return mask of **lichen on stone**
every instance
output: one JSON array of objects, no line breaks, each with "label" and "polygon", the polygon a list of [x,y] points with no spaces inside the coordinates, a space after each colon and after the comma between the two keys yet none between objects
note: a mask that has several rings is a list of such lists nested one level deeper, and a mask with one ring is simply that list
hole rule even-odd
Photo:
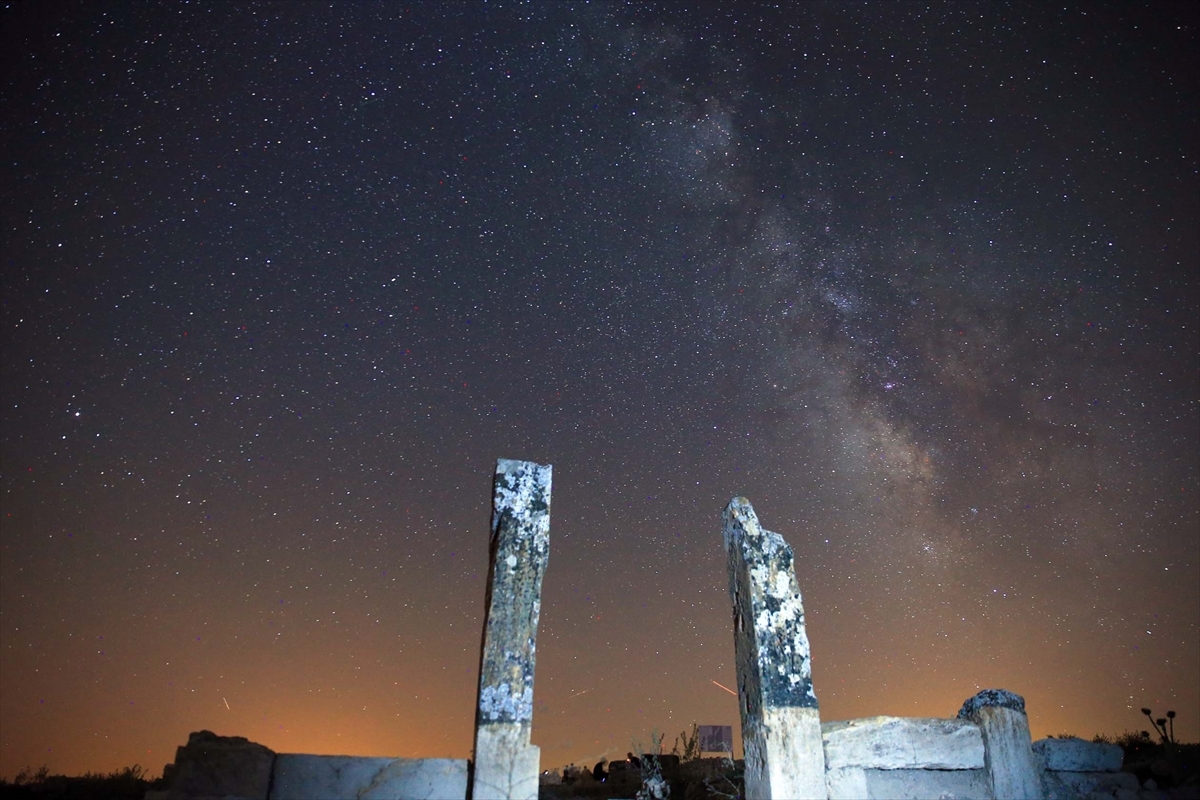
[{"label": "lichen on stone", "polygon": [[525,722],[531,720],[533,711],[532,686],[525,685],[521,691],[514,691],[507,682],[496,686],[485,686],[480,693],[479,712],[482,719],[488,722]]},{"label": "lichen on stone", "polygon": [[[817,708],[817,702],[811,679],[810,652],[806,633],[802,599],[796,582],[791,548],[779,534],[762,528],[750,503],[744,498],[736,498],[726,507],[724,535],[731,571],[731,593],[738,610],[735,619],[741,621],[743,614],[752,627],[746,643],[753,642],[749,658],[756,663],[756,673],[761,682],[758,690],[763,706]],[[758,706],[757,698],[750,698],[748,704]]]},{"label": "lichen on stone", "polygon": [[536,636],[541,607],[540,600],[542,578],[548,559],[551,466],[501,459],[497,463],[494,481],[492,555],[483,655],[481,664],[478,721],[485,724],[514,722],[529,723],[533,708],[532,694],[536,657]]},{"label": "lichen on stone", "polygon": [[1021,696],[1005,689],[987,689],[979,692],[972,697],[965,701],[957,716],[961,719],[970,719],[984,707],[1002,707],[1025,713],[1025,701]]},{"label": "lichen on stone", "polygon": [[523,537],[533,537],[535,550],[540,551],[548,546],[550,501],[552,478],[552,466],[500,458],[495,472],[492,529],[495,534],[507,517],[516,523],[516,535]]}]

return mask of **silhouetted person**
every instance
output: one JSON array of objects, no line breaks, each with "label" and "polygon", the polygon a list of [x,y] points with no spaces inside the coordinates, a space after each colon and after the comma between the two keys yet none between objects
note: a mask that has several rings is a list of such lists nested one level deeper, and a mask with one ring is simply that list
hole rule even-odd
[{"label": "silhouetted person", "polygon": [[604,782],[606,778],[605,764],[607,763],[607,759],[603,758],[594,766],[592,773],[594,780],[598,782]]},{"label": "silhouetted person", "polygon": [[641,769],[642,763],[640,759],[630,752],[626,755],[631,768],[639,770]]}]

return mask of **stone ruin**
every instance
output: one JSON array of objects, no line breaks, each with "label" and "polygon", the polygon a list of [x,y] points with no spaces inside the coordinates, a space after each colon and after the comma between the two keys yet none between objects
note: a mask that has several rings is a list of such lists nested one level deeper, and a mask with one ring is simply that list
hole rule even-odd
[{"label": "stone ruin", "polygon": [[[748,499],[733,499],[723,512],[723,537],[727,554],[745,768],[745,797],[751,800],[880,800],[887,798],[962,800],[1090,800],[1101,797],[1138,800],[1137,777],[1121,771],[1121,747],[1072,739],[1031,740],[1023,698],[1006,690],[986,690],[967,700],[953,719],[880,717],[822,723],[811,675],[811,656],[792,549],[779,534],[763,529]],[[535,656],[542,578],[548,561],[551,466],[500,459],[494,475],[489,567],[476,716],[474,759],[392,758],[277,753],[240,737],[221,737],[206,731],[192,734],[163,772],[166,789],[147,792],[146,800],[307,800],[314,798],[437,800],[537,800],[541,751],[531,741]]]},{"label": "stone ruin", "polygon": [[529,742],[532,724],[534,672],[542,579],[548,559],[552,467],[501,458],[494,473],[490,544],[490,561],[482,642],[473,765],[464,759],[358,757],[276,753],[240,737],[219,737],[207,731],[192,734],[187,745],[178,748],[175,762],[163,771],[167,790],[147,792],[146,800],[318,800],[339,798],[425,800],[537,800],[541,751]]},{"label": "stone ruin", "polygon": [[745,757],[745,797],[759,799],[818,798],[825,800],[941,799],[946,800],[1076,800],[1102,798],[1137,800],[1139,787],[1136,776],[1121,771],[1123,752],[1119,746],[1065,738],[1031,741],[1024,699],[1002,689],[985,690],[968,699],[954,719],[881,717],[822,723],[811,677],[810,656],[801,595],[795,578],[792,550],[779,534],[763,530],[748,500],[736,497],[726,508],[723,517],[733,615],[739,701]]},{"label": "stone ruin", "polygon": [[530,743],[532,723],[534,673],[542,578],[548,559],[552,467],[500,459],[495,472],[490,561],[477,709],[472,796],[476,800],[506,800],[510,798],[537,798],[541,750]]}]

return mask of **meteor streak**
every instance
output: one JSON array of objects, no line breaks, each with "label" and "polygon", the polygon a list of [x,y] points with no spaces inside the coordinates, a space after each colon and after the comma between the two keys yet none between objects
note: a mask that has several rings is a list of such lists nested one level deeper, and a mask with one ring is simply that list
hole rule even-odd
[{"label": "meteor streak", "polygon": [[737,693],[714,680],[710,681],[720,688],[728,692],[736,697]]}]

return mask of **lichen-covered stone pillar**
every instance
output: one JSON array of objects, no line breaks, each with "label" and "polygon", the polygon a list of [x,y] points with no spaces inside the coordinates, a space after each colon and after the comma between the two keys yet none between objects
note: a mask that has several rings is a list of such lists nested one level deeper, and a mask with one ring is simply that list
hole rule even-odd
[{"label": "lichen-covered stone pillar", "polygon": [[724,543],[728,557],[729,584],[733,607],[735,649],[745,767],[745,796],[750,800],[803,800],[826,797],[825,762],[817,699],[812,687],[810,655],[801,596],[794,572],[792,550],[779,534],[763,530],[749,501],[741,497],[733,499],[723,512]]},{"label": "lichen-covered stone pillar", "polygon": [[992,785],[994,800],[1034,800],[1044,797],[1037,764],[1033,752],[1024,699],[1015,693],[1000,689],[988,689],[980,692],[966,701],[957,716],[972,721],[980,727],[984,747],[985,770]]},{"label": "lichen-covered stone pillar", "polygon": [[475,800],[537,800],[540,750],[530,743],[536,646],[542,580],[548,559],[552,467],[529,462],[499,459],[495,472],[489,572],[482,647],[471,797]]}]

